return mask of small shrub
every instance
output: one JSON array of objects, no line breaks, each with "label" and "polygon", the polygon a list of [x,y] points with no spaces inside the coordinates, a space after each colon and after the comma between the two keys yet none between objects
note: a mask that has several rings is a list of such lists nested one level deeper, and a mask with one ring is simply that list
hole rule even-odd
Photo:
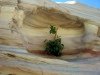
[{"label": "small shrub", "polygon": [[61,50],[63,50],[64,46],[65,45],[61,44],[61,38],[57,36],[57,32],[58,28],[51,25],[50,30],[50,34],[55,34],[54,40],[45,40],[46,44],[45,52],[50,55],[59,56],[63,55],[61,54]]}]

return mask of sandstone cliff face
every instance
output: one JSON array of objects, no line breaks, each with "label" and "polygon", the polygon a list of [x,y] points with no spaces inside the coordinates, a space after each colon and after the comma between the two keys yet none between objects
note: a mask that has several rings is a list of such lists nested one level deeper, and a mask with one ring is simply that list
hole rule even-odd
[{"label": "sandstone cliff face", "polygon": [[[99,75],[100,73],[100,56],[94,57],[96,55],[100,55],[100,46],[99,48],[100,42],[100,17],[99,19],[100,13],[100,9],[91,8],[87,6],[85,6],[79,3],[73,4],[75,5],[63,4],[59,4],[55,3],[50,0],[0,0],[0,75],[76,75],[74,74],[81,75]],[[53,39],[53,35],[49,35],[49,25],[51,24],[58,26],[59,26],[58,35],[62,37],[62,42],[65,46],[64,50],[63,51],[63,56],[59,57],[50,56],[43,53],[44,54],[36,54],[36,52],[43,52],[45,47],[44,40],[47,39]],[[90,48],[96,51],[88,51],[88,53],[82,53],[82,48],[84,51],[84,47],[85,48]],[[74,55],[68,55],[70,54],[68,53],[72,54]],[[31,53],[29,52],[33,52],[33,54]],[[85,49],[85,50],[89,50],[87,49]],[[53,59],[50,58],[54,57],[53,58]],[[74,60],[77,59],[77,61]],[[76,8],[79,7],[81,8]]]},{"label": "sandstone cliff face", "polygon": [[[76,75],[74,74],[81,75],[85,75],[83,74],[90,75],[99,75],[100,73],[100,56],[96,57],[91,56],[90,54],[77,55],[70,57],[72,56],[66,56],[66,61],[64,60],[60,60],[53,57],[53,59],[49,58],[44,58],[41,56],[37,56],[33,54],[31,54],[24,50],[17,47],[12,46],[8,46],[0,45],[0,75]],[[75,59],[72,61],[68,61],[68,59]],[[81,60],[79,59],[80,57],[81,59]],[[63,57],[58,57],[61,58]],[[76,61],[74,60],[77,59]]]},{"label": "sandstone cliff face", "polygon": [[[86,43],[89,48],[91,42],[93,42],[93,44],[99,44],[99,38],[97,35],[97,34],[99,35],[99,31],[100,22],[99,24],[100,18],[99,19],[100,9],[90,8],[81,4],[77,3],[73,5],[65,4],[59,4],[55,3],[50,0],[17,0],[1,0],[0,3],[1,7],[0,8],[0,44],[12,45],[16,46],[23,47],[28,50],[44,50],[44,40],[47,39],[53,39],[53,35],[50,35],[49,32],[49,25],[52,24],[58,26],[59,26],[58,35],[61,36],[62,40],[62,43],[65,45],[64,52],[66,52],[69,50],[74,50],[80,48],[85,48],[86,45]],[[87,8],[92,9],[87,11],[84,9]],[[79,5],[80,9],[76,7],[78,7]],[[89,43],[89,47],[88,45]]]}]

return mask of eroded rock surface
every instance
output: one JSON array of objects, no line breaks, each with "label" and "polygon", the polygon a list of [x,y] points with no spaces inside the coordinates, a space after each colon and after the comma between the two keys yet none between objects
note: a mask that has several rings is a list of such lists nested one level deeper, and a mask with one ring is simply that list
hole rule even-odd
[{"label": "eroded rock surface", "polygon": [[[77,3],[72,5],[64,3],[59,4],[55,3],[50,0],[0,0],[0,75],[73,75],[77,74],[78,75],[100,75],[100,47],[100,19],[100,9],[97,9],[86,6],[77,2],[75,2]],[[62,37],[62,42],[65,46],[63,51],[63,55],[61,57],[57,57],[46,55],[44,52],[45,47],[44,40],[49,39],[47,40],[53,39],[53,35],[49,35],[49,25],[51,24],[58,26],[59,26],[58,33],[58,35]]]},{"label": "eroded rock surface", "polygon": [[[93,48],[91,47],[90,46],[91,42],[93,42],[92,47],[99,45],[99,28],[98,28],[100,25],[99,20],[100,20],[98,16],[100,11],[99,9],[92,8],[76,2],[77,3],[72,5],[64,3],[60,4],[55,3],[50,0],[39,0],[41,1],[33,0],[15,0],[11,1],[5,0],[1,0],[0,3],[1,7],[0,20],[0,42],[1,44],[17,46],[22,47],[24,46],[28,51],[33,50],[44,50],[44,40],[47,39],[53,39],[53,35],[50,35],[49,32],[49,25],[52,24],[58,26],[59,26],[58,35],[61,36],[62,40],[62,42],[65,46],[64,50],[62,51],[65,52],[75,50],[81,48]],[[85,8],[86,8],[90,9],[86,11],[85,12]],[[99,46],[98,48],[96,47],[95,49],[99,49]],[[76,7],[78,7],[79,5],[80,9]],[[78,12],[80,14],[77,14]],[[90,10],[91,9],[91,12]],[[77,13],[76,12],[77,10]],[[95,16],[92,16],[93,15]],[[98,19],[95,19],[96,18]]]},{"label": "eroded rock surface", "polygon": [[[0,75],[24,75],[22,74],[27,75],[53,75],[57,74],[55,75],[75,75],[73,74],[81,75],[85,75],[83,74],[90,75],[99,75],[100,73],[100,56],[94,57],[89,54],[79,55],[78,56],[76,55],[73,56],[73,59],[72,58],[70,55],[66,56],[70,59],[72,59],[72,60],[69,61],[70,60],[66,59],[67,61],[64,60],[56,59],[56,57],[53,57],[53,59],[49,58],[44,58],[40,56],[37,56],[33,54],[28,53],[26,50],[22,49],[18,48],[20,47],[8,46],[0,45]],[[62,57],[63,59],[63,56]]]}]

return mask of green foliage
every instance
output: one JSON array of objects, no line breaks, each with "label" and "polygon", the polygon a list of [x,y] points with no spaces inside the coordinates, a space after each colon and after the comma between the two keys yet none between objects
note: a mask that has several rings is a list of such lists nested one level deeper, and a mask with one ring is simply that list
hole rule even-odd
[{"label": "green foliage", "polygon": [[50,34],[56,34],[57,30],[55,29],[57,28],[51,25],[50,30]]},{"label": "green foliage", "polygon": [[59,38],[53,41],[49,40],[50,41],[46,41],[46,47],[45,52],[47,52],[47,54],[51,54],[57,56],[61,56],[61,51],[64,47],[63,43],[62,45],[61,43],[61,39]]},{"label": "green foliage", "polygon": [[[46,40],[43,42],[46,42],[46,46],[45,51],[47,54],[57,56],[61,56],[61,50],[63,50],[64,46],[65,45],[61,44],[61,38],[57,37],[56,38],[56,39],[52,41],[53,40],[48,40],[50,41]],[[53,26],[49,27],[51,28],[50,31],[50,35],[51,33],[56,35],[57,31],[57,28]]]}]

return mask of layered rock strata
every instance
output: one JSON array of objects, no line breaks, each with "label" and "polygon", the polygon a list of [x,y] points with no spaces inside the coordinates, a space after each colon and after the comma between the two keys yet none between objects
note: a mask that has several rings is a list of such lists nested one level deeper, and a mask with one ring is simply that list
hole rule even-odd
[{"label": "layered rock strata", "polygon": [[[54,25],[59,26],[58,35],[61,36],[62,40],[62,42],[65,46],[64,50],[63,51],[65,52],[81,48],[86,48],[86,46],[90,47],[90,43],[94,41],[93,46],[97,44],[99,45],[99,28],[98,28],[100,23],[99,22],[99,9],[91,8],[87,6],[77,3],[73,5],[65,4],[59,4],[55,3],[50,0],[39,0],[41,1],[33,0],[15,0],[11,1],[5,0],[1,0],[0,3],[1,7],[0,20],[0,43],[2,44],[18,46],[23,47],[28,50],[44,50],[44,45],[45,47],[44,40],[47,39],[53,39],[53,35],[51,35],[49,34],[49,30],[50,24]],[[85,8],[87,8],[93,10],[93,14],[92,11],[89,10],[88,9],[86,13]],[[77,8],[78,6],[83,9],[81,9]],[[93,15],[95,16],[90,16]],[[97,35],[98,33],[98,37]]]}]

